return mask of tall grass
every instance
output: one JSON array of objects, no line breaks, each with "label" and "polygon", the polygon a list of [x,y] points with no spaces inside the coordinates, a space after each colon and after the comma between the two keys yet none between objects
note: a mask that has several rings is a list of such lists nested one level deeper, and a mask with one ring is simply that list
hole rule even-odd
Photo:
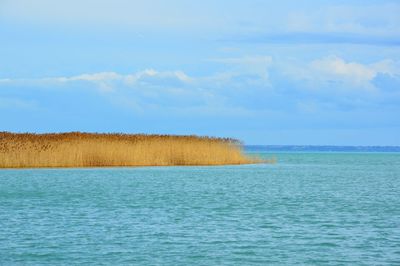
[{"label": "tall grass", "polygon": [[257,163],[258,159],[246,157],[242,152],[240,143],[233,139],[190,136],[152,135],[134,134],[106,134],[73,132],[69,133],[39,134],[24,133],[20,134],[5,132],[0,132],[0,168],[55,167],[89,167],[112,166],[160,166],[183,165],[216,165]]}]

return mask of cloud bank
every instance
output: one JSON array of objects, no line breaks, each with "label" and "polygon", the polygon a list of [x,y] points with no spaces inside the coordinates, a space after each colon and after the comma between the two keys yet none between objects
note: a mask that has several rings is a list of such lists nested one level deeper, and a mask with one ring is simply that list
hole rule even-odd
[{"label": "cloud bank", "polygon": [[[72,88],[77,92],[88,89],[99,93],[99,97],[104,97],[114,104],[132,108],[135,112],[144,112],[148,110],[188,110],[201,112],[207,110],[219,110],[229,115],[229,110],[241,110],[243,114],[264,111],[264,112],[295,109],[302,110],[316,110],[320,108],[340,108],[340,104],[351,108],[364,107],[369,104],[384,103],[390,99],[399,97],[400,89],[383,87],[376,82],[383,77],[396,79],[400,77],[399,63],[392,60],[383,60],[366,64],[357,62],[347,61],[337,56],[330,56],[317,59],[305,63],[277,62],[270,56],[242,56],[244,57],[211,59],[211,61],[225,66],[225,71],[213,73],[207,76],[192,76],[180,70],[164,71],[149,69],[126,74],[111,72],[87,73],[66,77],[45,77],[37,79],[0,79],[0,89],[17,90],[22,87],[41,88],[50,88],[54,90],[67,90]],[[286,106],[279,106],[281,102],[285,102]]]}]

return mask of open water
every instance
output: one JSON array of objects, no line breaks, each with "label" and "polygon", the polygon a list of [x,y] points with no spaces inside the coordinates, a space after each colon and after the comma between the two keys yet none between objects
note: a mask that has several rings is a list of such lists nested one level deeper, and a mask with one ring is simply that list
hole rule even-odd
[{"label": "open water", "polygon": [[[0,170],[0,265],[74,265],[78,264],[109,265],[292,265],[400,265],[400,153],[347,152],[276,152],[277,164],[206,167],[156,167],[134,168]],[[256,149],[259,155],[270,158],[272,154]]]}]

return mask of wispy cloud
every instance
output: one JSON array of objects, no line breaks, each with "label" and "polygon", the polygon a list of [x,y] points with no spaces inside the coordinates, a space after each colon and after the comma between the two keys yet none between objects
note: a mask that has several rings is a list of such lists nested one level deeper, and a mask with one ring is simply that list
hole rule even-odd
[{"label": "wispy cloud", "polygon": [[0,79],[0,85],[42,85],[42,86],[55,85],[61,86],[73,83],[78,83],[82,82],[94,85],[103,92],[112,92],[120,86],[130,87],[147,85],[168,87],[175,86],[180,83],[185,84],[190,84],[195,80],[182,71],[157,71],[153,69],[145,69],[145,70],[128,74],[124,74],[113,72],[85,73],[73,76],[69,76],[47,77],[31,79],[23,78],[12,79],[8,78],[4,79]]},{"label": "wispy cloud", "polygon": [[35,101],[22,99],[13,97],[1,97],[0,95],[0,109],[33,109],[37,107],[37,105]]},{"label": "wispy cloud", "polygon": [[[201,87],[208,88],[231,85],[234,83],[239,83],[244,86],[251,85],[250,79],[255,79],[268,81],[268,76],[273,72],[278,72],[290,79],[297,80],[312,80],[316,82],[330,82],[334,80],[346,83],[355,87],[369,86],[374,79],[379,74],[385,74],[391,76],[396,76],[400,75],[400,63],[390,59],[386,59],[366,64],[353,61],[349,61],[337,56],[332,55],[306,62],[293,61],[282,59],[279,61],[275,60],[270,56],[252,56],[217,58],[207,60],[208,61],[228,66],[223,72],[216,72],[206,76],[191,76],[180,70],[170,71],[159,71],[151,68],[131,73],[125,74],[114,72],[109,72],[87,73],[73,76],[53,77],[46,77],[34,79],[12,79],[8,78],[4,79],[0,79],[0,84],[57,84],[61,85],[69,83],[83,82],[90,83],[105,91],[112,91],[120,86],[125,87],[151,87],[172,88],[176,89],[181,88],[187,88],[188,90]],[[247,81],[250,83],[242,83]]]},{"label": "wispy cloud", "polygon": [[250,34],[239,37],[228,38],[224,41],[233,42],[253,43],[274,44],[358,44],[363,45],[386,46],[400,46],[400,34],[390,35],[372,35],[369,33],[362,34],[356,33],[346,33],[340,32],[336,33],[322,32],[286,32],[282,33],[259,33],[255,35]]},{"label": "wispy cloud", "polygon": [[287,30],[291,32],[308,32],[313,33],[317,32],[324,33],[348,33],[360,35],[368,34],[373,36],[398,35],[398,27],[400,23],[399,15],[400,7],[399,3],[392,1],[382,1],[378,2],[365,1],[361,2],[347,1],[347,3],[338,4],[334,3],[327,5],[317,6],[314,8],[301,8],[289,12],[287,19]]},{"label": "wispy cloud", "polygon": [[[210,59],[213,63],[226,65],[224,72],[217,72],[204,76],[192,76],[180,70],[170,71],[161,71],[153,69],[148,69],[126,74],[111,72],[85,73],[80,75],[60,77],[47,77],[36,79],[4,79],[0,84],[0,88],[8,88],[14,84],[33,88],[48,87],[54,89],[58,88],[95,89],[115,103],[137,111],[158,108],[194,110],[216,109],[237,110],[264,110],[282,108],[278,103],[285,101],[287,105],[291,105],[302,110],[315,110],[320,100],[324,101],[323,105],[333,107],[335,102],[349,104],[346,99],[347,95],[361,99],[360,104],[367,102],[384,100],[385,87],[378,87],[376,80],[379,75],[385,75],[396,78],[400,77],[400,69],[399,64],[392,60],[382,60],[374,62],[368,64],[346,60],[337,56],[329,56],[320,58],[307,62],[294,62],[290,60],[278,60],[268,56],[251,56],[218,58]],[[326,103],[328,98],[332,103]],[[377,99],[377,93],[381,95]]]},{"label": "wispy cloud", "polygon": [[108,0],[100,1],[89,0],[85,1],[71,0],[54,1],[46,0],[38,0],[34,2],[27,0],[3,0],[0,11],[0,17],[7,21],[49,25],[81,27],[130,29],[134,31],[146,31],[150,29],[159,31],[172,30],[221,33],[245,33],[252,34],[286,32],[321,33],[340,33],[380,35],[389,35],[398,34],[400,6],[397,1],[347,1],[340,4],[331,2],[307,0],[295,5],[290,0],[278,1],[264,1],[250,0],[245,2],[219,1],[206,0],[201,2],[169,1],[156,0],[149,3],[145,1]]}]

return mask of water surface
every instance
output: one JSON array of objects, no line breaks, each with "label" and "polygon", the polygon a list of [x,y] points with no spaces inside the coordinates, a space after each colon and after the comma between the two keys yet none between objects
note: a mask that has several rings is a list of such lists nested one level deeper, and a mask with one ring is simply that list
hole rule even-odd
[{"label": "water surface", "polygon": [[[0,170],[0,264],[97,264],[172,265],[259,265],[271,264],[384,265],[400,264],[400,153],[354,153],[280,152],[275,154],[278,164],[207,167],[171,167],[72,169]],[[261,156],[272,156],[261,152]]]}]

